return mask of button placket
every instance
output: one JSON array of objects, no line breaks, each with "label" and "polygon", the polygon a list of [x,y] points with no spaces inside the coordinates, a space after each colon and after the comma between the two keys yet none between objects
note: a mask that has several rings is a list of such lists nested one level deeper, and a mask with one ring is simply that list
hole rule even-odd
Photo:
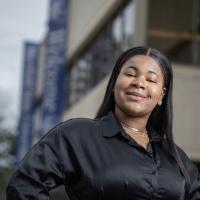
[{"label": "button placket", "polygon": [[156,199],[158,188],[158,167],[156,159],[157,158],[153,156],[153,152],[152,154],[152,159],[151,157],[152,163],[152,172],[151,170],[152,178],[152,186],[153,190],[152,195],[152,199]]}]

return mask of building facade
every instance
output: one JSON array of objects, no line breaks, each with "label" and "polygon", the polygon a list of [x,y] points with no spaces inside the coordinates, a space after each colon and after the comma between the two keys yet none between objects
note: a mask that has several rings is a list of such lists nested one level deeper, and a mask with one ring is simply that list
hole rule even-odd
[{"label": "building facade", "polygon": [[[65,25],[67,24],[65,39],[66,44],[65,53],[62,61],[65,66],[65,70],[61,72],[65,74],[63,94],[63,98],[62,112],[59,120],[61,121],[76,117],[94,117],[103,97],[107,81],[116,59],[122,51],[130,47],[140,45],[148,45],[162,51],[172,62],[174,73],[174,133],[176,143],[181,146],[194,161],[200,162],[200,74],[200,9],[199,0],[187,1],[175,0],[173,1],[145,0],[74,0],[72,1],[67,1],[66,13],[67,12]],[[41,136],[40,131],[42,125],[41,114],[42,105],[44,101],[45,83],[45,64],[47,61],[48,42],[49,32],[40,46],[39,61],[35,100],[36,107],[34,115],[35,121],[35,141]],[[58,19],[64,16],[59,14],[59,8],[58,2],[55,7]],[[56,87],[57,83],[52,82],[52,87]],[[52,0],[50,4],[56,3]],[[58,34],[55,38],[60,38]],[[55,92],[54,96],[59,95]]]},{"label": "building facade", "polygon": [[172,62],[174,73],[174,130],[175,140],[188,154],[194,161],[200,161],[200,136],[199,132],[200,126],[200,63],[199,57],[200,49],[200,10],[199,1],[181,1],[179,0],[162,2],[157,0],[148,1],[146,0],[116,1],[112,0],[106,1],[89,1],[83,3],[77,0],[70,3],[72,7],[71,14],[68,53],[66,56],[66,62],[70,64],[70,82],[69,86],[70,90],[70,107],[66,108],[63,114],[63,120],[73,117],[83,116],[94,117],[103,97],[107,80],[116,58],[123,50],[135,45],[148,45],[158,49],[168,56]]}]

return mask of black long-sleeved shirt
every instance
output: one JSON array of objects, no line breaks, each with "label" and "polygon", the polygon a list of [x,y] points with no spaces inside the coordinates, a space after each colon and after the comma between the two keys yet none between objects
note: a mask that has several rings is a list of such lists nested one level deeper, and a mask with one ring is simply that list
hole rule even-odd
[{"label": "black long-sleeved shirt", "polygon": [[[53,129],[35,145],[25,157],[18,168],[13,175],[7,188],[7,200],[44,200],[49,199],[49,191],[59,185],[64,184],[67,192],[71,200],[130,200],[158,199],[163,200],[184,200],[184,193],[185,182],[176,163],[170,154],[165,140],[154,131],[149,129],[150,144],[147,150],[137,143],[129,136],[124,132],[114,114],[112,112],[101,119],[73,119],[62,123]],[[195,200],[200,199],[200,176],[196,167],[188,158],[182,150],[178,148],[181,157],[190,175],[192,186],[190,193],[190,199]]]}]

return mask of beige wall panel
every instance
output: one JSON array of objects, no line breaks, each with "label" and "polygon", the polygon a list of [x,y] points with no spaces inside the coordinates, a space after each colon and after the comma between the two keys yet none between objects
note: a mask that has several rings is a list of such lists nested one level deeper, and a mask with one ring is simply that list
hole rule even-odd
[{"label": "beige wall panel", "polygon": [[85,117],[94,118],[97,111],[102,102],[107,84],[108,80],[108,77],[107,77],[96,87],[87,95],[77,103],[68,110],[66,111],[68,112],[64,113],[63,118],[65,120],[72,118],[79,117]]},{"label": "beige wall panel", "polygon": [[[178,145],[185,150],[189,157],[195,160],[200,160],[200,69],[189,66],[186,67],[173,64],[174,72],[174,110],[175,114],[174,121],[174,132],[175,140]],[[94,117],[102,101],[108,79],[108,77],[89,93],[83,100],[79,102],[64,114],[63,118],[64,120],[76,117]]]},{"label": "beige wall panel", "polygon": [[67,57],[69,58],[74,55],[74,54],[80,47],[96,29],[97,27],[105,21],[106,17],[110,15],[114,12],[115,12],[116,8],[124,2],[124,0],[97,0],[99,1],[93,0],[73,0],[72,2],[71,0],[70,13],[69,34],[68,49],[68,53]]},{"label": "beige wall panel", "polygon": [[134,36],[133,35],[134,46],[138,46],[145,45],[146,43],[146,36],[147,20],[147,16],[148,0],[135,0],[136,6],[135,12],[136,10],[135,17],[135,24],[136,24]]},{"label": "beige wall panel", "polygon": [[176,143],[180,145],[188,154],[192,158],[196,160],[200,160],[200,69],[189,66],[185,67],[176,65],[178,66],[174,66],[174,124],[174,131],[175,139]]}]

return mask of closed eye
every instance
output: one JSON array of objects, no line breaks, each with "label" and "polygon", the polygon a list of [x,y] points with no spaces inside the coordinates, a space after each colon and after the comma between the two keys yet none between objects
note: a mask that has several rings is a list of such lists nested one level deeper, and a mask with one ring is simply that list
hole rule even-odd
[{"label": "closed eye", "polygon": [[153,83],[157,83],[157,81],[152,79],[151,79],[146,80]]},{"label": "closed eye", "polygon": [[130,73],[125,73],[126,76],[131,77],[136,77],[136,74]]}]

